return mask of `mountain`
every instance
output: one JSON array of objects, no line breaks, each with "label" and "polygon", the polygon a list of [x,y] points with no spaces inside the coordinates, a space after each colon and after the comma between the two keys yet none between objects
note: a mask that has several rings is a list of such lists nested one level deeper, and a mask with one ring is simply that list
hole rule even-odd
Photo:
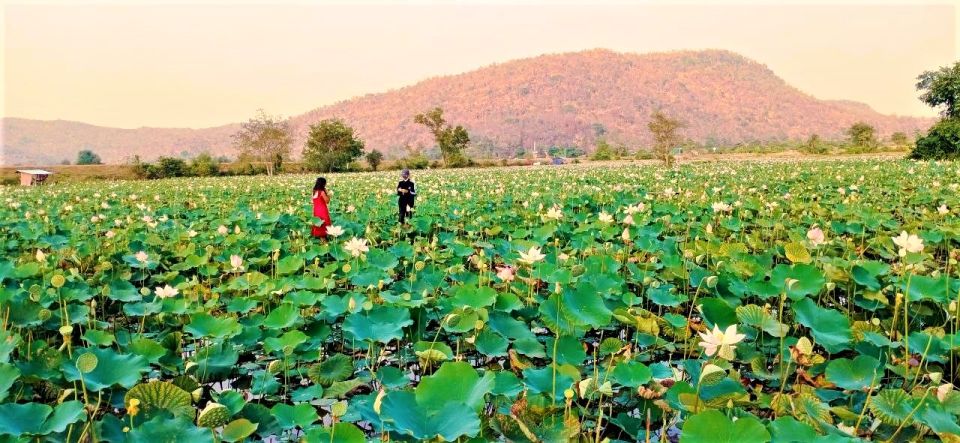
[{"label": "mountain", "polygon": [[[405,146],[432,146],[428,130],[413,123],[413,115],[441,105],[448,121],[465,126],[481,155],[513,153],[518,146],[575,145],[588,148],[595,144],[598,134],[613,142],[642,147],[651,143],[646,124],[652,112],[658,109],[685,122],[684,136],[699,142],[728,144],[753,141],[803,139],[814,133],[826,139],[842,139],[844,130],[859,120],[875,126],[882,137],[900,130],[909,134],[926,129],[934,119],[882,115],[863,103],[818,99],[787,84],[764,65],[725,50],[684,51],[643,54],[619,53],[605,50],[545,55],[497,64],[461,74],[431,78],[400,89],[345,100],[289,118],[296,133],[295,152],[299,152],[309,125],[325,118],[339,117],[354,127],[369,149],[378,149],[393,157],[405,155]],[[92,149],[108,162],[122,162],[136,154],[147,160],[162,155],[191,155],[204,151],[214,154],[232,154],[230,135],[239,127],[235,124],[203,129],[157,128],[117,129],[64,121],[47,121],[7,118],[3,122],[3,163],[55,163],[65,159],[73,160],[80,149]]]}]

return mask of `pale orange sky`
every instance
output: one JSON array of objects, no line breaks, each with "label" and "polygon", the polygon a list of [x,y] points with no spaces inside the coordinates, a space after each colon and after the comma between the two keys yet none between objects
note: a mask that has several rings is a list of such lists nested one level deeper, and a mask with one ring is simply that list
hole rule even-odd
[{"label": "pale orange sky", "polygon": [[232,4],[222,1],[202,4],[159,2],[114,4],[87,2],[77,5],[38,2],[3,4],[3,116],[73,120],[115,127],[204,127],[246,120],[259,108],[285,117],[351,97],[405,86],[431,76],[459,73],[494,63],[546,53],[601,48],[630,52],[717,48],[732,50],[765,64],[790,84],[819,98],[860,100],[885,113],[932,116],[936,113],[918,101],[914,85],[917,74],[957,60],[957,7],[949,2],[926,4],[858,3],[843,5],[818,4],[790,5],[768,0],[742,4],[643,2],[606,2],[547,4],[538,1],[483,3],[352,3]]}]

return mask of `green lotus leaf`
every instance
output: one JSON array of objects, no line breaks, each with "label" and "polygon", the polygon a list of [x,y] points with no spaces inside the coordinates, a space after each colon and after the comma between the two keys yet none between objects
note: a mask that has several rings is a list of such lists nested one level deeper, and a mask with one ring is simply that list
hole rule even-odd
[{"label": "green lotus leaf", "polygon": [[464,362],[446,362],[433,375],[422,378],[416,389],[416,399],[418,404],[435,409],[444,404],[452,402],[463,403],[474,409],[481,407],[484,403],[484,397],[492,389],[494,382],[494,375],[488,371],[482,378],[473,367]]},{"label": "green lotus leaf", "polygon": [[13,365],[6,363],[0,363],[0,401],[3,401],[7,396],[9,389],[18,378],[21,373],[19,369]]},{"label": "green lotus leaf", "polygon": [[899,425],[910,417],[916,401],[910,397],[907,393],[899,389],[883,389],[871,398],[870,406],[869,407],[872,414],[879,420],[888,425],[895,426]]},{"label": "green lotus leaf", "polygon": [[352,314],[347,317],[343,324],[343,330],[347,332],[357,341],[375,341],[384,343],[401,338],[403,334],[402,329],[412,323],[408,309],[377,306],[370,310]]},{"label": "green lotus leaf", "polygon": [[320,419],[315,408],[311,405],[307,403],[296,404],[298,405],[276,404],[270,411],[282,428],[287,429],[297,427],[304,429],[308,427],[313,423]]},{"label": "green lotus leaf", "polygon": [[388,393],[382,403],[380,416],[388,418],[387,426],[400,434],[407,435],[415,439],[424,440],[440,437],[445,441],[453,441],[463,436],[474,437],[479,434],[481,422],[477,412],[463,403],[453,402],[447,403],[438,409],[423,407],[417,402],[415,393],[404,391]]},{"label": "green lotus leaf", "polygon": [[611,374],[613,381],[627,387],[635,388],[644,384],[651,380],[652,376],[652,372],[649,367],[641,363],[632,361],[616,364]]},{"label": "green lotus leaf", "polygon": [[146,415],[152,415],[161,410],[168,411],[174,415],[193,419],[196,412],[192,404],[191,394],[170,382],[162,381],[151,381],[151,382],[139,384],[130,389],[124,396],[124,404],[129,405],[131,400],[136,399],[140,401],[140,408]]},{"label": "green lotus leaf", "polygon": [[812,441],[818,437],[816,430],[808,425],[798,421],[792,417],[780,417],[770,423],[769,428],[772,435],[772,441],[775,443],[787,443],[807,441]]},{"label": "green lotus leaf", "polygon": [[17,437],[28,435],[36,435],[43,433],[44,423],[54,410],[48,405],[38,403],[25,403],[23,404],[11,403],[0,404],[0,435],[6,435]]},{"label": "green lotus leaf", "polygon": [[55,407],[52,415],[48,417],[44,423],[41,432],[43,434],[64,432],[70,425],[86,419],[87,413],[82,402],[73,400],[75,401],[67,401],[60,404]]},{"label": "green lotus leaf", "polygon": [[844,389],[853,390],[860,390],[867,389],[878,383],[879,378],[882,377],[882,369],[880,361],[870,356],[861,355],[852,360],[843,358],[830,361],[825,372],[827,380]]},{"label": "green lotus leaf", "polygon": [[227,442],[236,442],[244,440],[253,434],[259,426],[244,418],[240,418],[232,421],[223,427],[223,428],[220,432],[220,439]]},{"label": "green lotus leaf", "polygon": [[303,258],[297,255],[291,255],[278,260],[276,264],[276,272],[280,275],[287,275],[292,274],[300,270],[303,265]]},{"label": "green lotus leaf", "polygon": [[187,332],[199,338],[209,337],[216,338],[228,338],[237,335],[241,332],[241,327],[235,318],[229,317],[217,317],[204,313],[191,314],[191,322],[184,327],[183,331]]},{"label": "green lotus leaf", "polygon": [[[792,266],[780,265],[776,266],[771,273],[770,280],[771,284],[776,287],[779,293],[785,292],[792,300],[799,300],[804,297],[818,294],[824,286],[826,281],[821,271],[816,266],[805,264],[797,264]],[[788,287],[787,283],[788,279],[795,282]]]},{"label": "green lotus leaf", "polygon": [[142,373],[148,370],[149,366],[145,359],[137,355],[119,354],[110,348],[91,348],[84,351],[79,349],[74,351],[75,357],[88,352],[96,356],[98,364],[91,372],[82,374],[74,362],[64,363],[61,368],[67,381],[78,381],[82,378],[88,390],[99,391],[117,385],[130,388],[139,381]]},{"label": "green lotus leaf", "polygon": [[593,285],[586,283],[579,283],[575,289],[565,288],[563,292],[561,311],[564,315],[581,325],[588,325],[594,327],[603,327],[611,322],[612,311],[605,305],[603,296]]},{"label": "green lotus leaf", "polygon": [[334,354],[324,359],[318,364],[312,365],[308,371],[309,378],[315,382],[323,386],[329,386],[335,382],[346,380],[353,374],[354,370],[353,361],[350,357],[343,354]]},{"label": "green lotus leaf", "polygon": [[213,441],[213,434],[209,429],[198,427],[190,420],[181,416],[170,418],[158,416],[132,429],[128,434],[128,441],[134,443],[177,442],[202,442]]},{"label": "green lotus leaf", "polygon": [[741,417],[737,420],[733,421],[725,416],[722,412],[714,410],[708,410],[689,417],[683,423],[680,441],[684,443],[719,443],[723,442],[738,443],[763,443],[771,441],[771,435],[759,420],[753,416]]},{"label": "green lotus leaf", "polygon": [[274,329],[283,329],[292,326],[300,317],[299,310],[293,305],[288,303],[284,303],[272,310],[263,323],[264,327]]},{"label": "green lotus leaf", "polygon": [[809,328],[818,343],[831,353],[835,353],[848,349],[848,345],[852,339],[849,320],[840,311],[819,307],[812,299],[806,298],[792,304],[796,317],[797,322]]},{"label": "green lotus leaf", "polygon": [[538,393],[542,393],[556,400],[563,400],[563,392],[574,384],[574,378],[558,368],[555,371],[553,366],[541,368],[528,368],[523,371],[523,383],[531,392]]},{"label": "green lotus leaf", "polygon": [[455,288],[452,292],[452,296],[450,300],[454,306],[467,306],[475,308],[481,308],[493,305],[497,297],[496,291],[492,288],[488,287],[479,287],[463,285]]}]

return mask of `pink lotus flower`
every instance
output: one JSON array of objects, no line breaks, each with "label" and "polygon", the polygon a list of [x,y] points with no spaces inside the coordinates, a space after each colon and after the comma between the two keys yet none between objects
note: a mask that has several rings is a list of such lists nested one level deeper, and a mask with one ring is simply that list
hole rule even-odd
[{"label": "pink lotus flower", "polygon": [[820,245],[825,243],[825,235],[821,228],[817,227],[814,227],[807,232],[806,236],[809,241],[814,248]]},{"label": "pink lotus flower", "polygon": [[514,270],[511,266],[503,266],[497,268],[497,277],[505,282],[509,282],[515,279]]}]

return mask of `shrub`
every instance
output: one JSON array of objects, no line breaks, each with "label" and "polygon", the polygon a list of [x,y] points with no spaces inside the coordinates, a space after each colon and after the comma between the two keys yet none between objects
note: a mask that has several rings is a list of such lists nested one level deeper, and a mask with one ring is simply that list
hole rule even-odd
[{"label": "shrub", "polygon": [[215,176],[220,175],[219,164],[213,157],[206,153],[201,153],[191,161],[189,169],[190,175],[203,177],[208,176]]},{"label": "shrub", "polygon": [[914,159],[930,159],[935,160],[960,158],[960,118],[945,118],[930,128],[926,134],[918,137],[915,147],[909,156]]}]

